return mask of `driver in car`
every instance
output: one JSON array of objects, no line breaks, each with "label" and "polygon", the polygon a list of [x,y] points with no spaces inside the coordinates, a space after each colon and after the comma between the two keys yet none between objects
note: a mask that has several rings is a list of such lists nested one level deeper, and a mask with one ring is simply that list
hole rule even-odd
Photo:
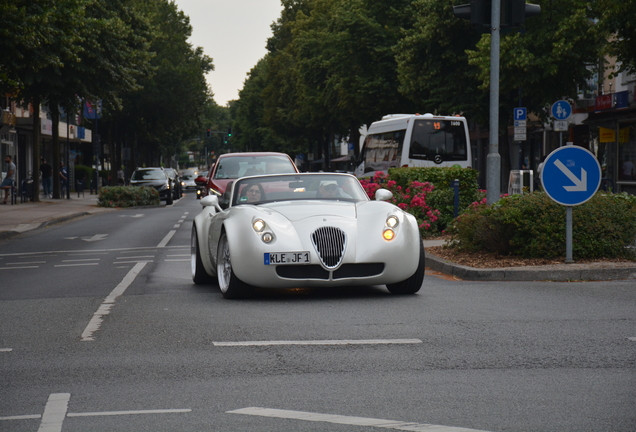
[{"label": "driver in car", "polygon": [[316,198],[334,199],[339,198],[352,198],[348,194],[344,193],[336,181],[328,180],[330,181],[322,181],[319,187]]}]

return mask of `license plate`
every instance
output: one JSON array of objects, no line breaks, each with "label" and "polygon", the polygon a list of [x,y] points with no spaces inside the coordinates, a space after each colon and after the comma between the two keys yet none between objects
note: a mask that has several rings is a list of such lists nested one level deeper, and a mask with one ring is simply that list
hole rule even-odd
[{"label": "license plate", "polygon": [[281,252],[277,253],[264,253],[264,265],[273,265],[296,264],[306,264],[310,263],[310,252]]}]

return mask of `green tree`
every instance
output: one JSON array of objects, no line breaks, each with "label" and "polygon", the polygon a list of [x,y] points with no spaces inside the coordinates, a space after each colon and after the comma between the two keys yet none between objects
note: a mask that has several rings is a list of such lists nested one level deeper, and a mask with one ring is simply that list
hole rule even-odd
[{"label": "green tree", "polygon": [[599,27],[607,33],[608,42],[606,53],[611,56],[616,58],[619,63],[617,72],[625,71],[631,73],[636,72],[636,28],[634,24],[634,16],[636,16],[636,3],[632,1],[616,0],[597,0],[597,14],[599,18]]}]

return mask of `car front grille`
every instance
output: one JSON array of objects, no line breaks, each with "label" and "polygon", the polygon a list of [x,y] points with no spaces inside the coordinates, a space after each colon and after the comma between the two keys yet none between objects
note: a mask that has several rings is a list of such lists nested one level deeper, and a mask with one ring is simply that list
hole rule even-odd
[{"label": "car front grille", "polygon": [[341,263],[346,245],[346,235],[341,229],[334,227],[321,227],[314,231],[311,235],[312,242],[320,258],[323,265],[328,269],[332,269],[337,267]]}]

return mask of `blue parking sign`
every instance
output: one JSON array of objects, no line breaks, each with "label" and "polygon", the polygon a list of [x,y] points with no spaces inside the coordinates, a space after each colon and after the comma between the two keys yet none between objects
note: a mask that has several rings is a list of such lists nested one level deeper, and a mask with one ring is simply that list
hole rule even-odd
[{"label": "blue parking sign", "polygon": [[543,188],[551,199],[564,206],[574,206],[582,204],[590,199],[599,188],[601,180],[601,170],[599,162],[591,152],[581,147],[572,145],[559,148],[549,154],[544,163],[540,176]]},{"label": "blue parking sign", "polygon": [[516,121],[523,121],[527,120],[527,108],[523,107],[518,107],[513,109],[513,114],[515,122]]}]

